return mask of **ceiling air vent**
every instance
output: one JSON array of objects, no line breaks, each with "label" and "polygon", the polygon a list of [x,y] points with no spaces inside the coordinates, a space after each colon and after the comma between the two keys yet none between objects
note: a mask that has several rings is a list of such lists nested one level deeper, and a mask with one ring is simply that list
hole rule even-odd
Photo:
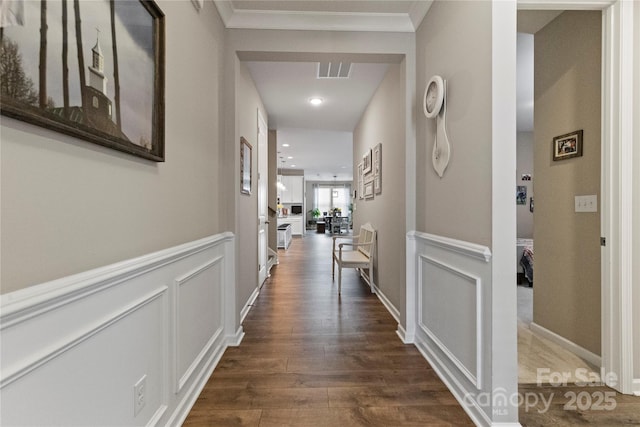
[{"label": "ceiling air vent", "polygon": [[352,63],[348,62],[319,62],[318,65],[318,79],[331,78],[349,78]]}]

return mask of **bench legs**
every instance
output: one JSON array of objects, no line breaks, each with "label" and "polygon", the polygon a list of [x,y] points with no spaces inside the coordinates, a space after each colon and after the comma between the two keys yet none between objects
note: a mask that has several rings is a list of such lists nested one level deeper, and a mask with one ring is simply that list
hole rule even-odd
[{"label": "bench legs", "polygon": [[332,255],[332,280],[336,279],[335,278],[335,265],[336,261],[334,257]]},{"label": "bench legs", "polygon": [[343,268],[339,267],[338,287],[338,292],[340,296],[341,293],[341,283],[342,269]]}]

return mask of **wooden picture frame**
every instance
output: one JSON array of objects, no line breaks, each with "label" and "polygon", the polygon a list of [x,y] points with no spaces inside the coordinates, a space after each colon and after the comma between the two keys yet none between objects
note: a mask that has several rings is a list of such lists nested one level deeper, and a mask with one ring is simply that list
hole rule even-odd
[{"label": "wooden picture frame", "polygon": [[374,187],[374,194],[381,194],[382,190],[382,163],[381,165],[382,157],[382,144],[378,143],[373,150],[373,165]]},{"label": "wooden picture frame", "polygon": [[[48,1],[23,3],[23,25],[4,27],[2,34],[2,47],[6,54],[3,61],[11,61],[12,67],[3,67],[2,82],[10,82],[0,95],[1,113],[6,116],[143,158],[159,162],[165,161],[164,136],[164,102],[165,20],[163,13],[153,0],[136,1],[68,2]],[[7,7],[17,7],[17,1]]]},{"label": "wooden picture frame", "polygon": [[374,197],[375,190],[374,189],[374,184],[375,180],[373,175],[371,175],[366,178],[365,179],[364,185],[363,196],[365,199],[370,199]]},{"label": "wooden picture frame", "polygon": [[242,194],[251,195],[252,179],[252,145],[243,137],[241,137],[240,150],[240,191]]},{"label": "wooden picture frame", "polygon": [[363,164],[361,161],[358,165],[358,196],[360,200],[364,199],[364,173]]},{"label": "wooden picture frame", "polygon": [[372,150],[370,149],[369,148],[363,156],[363,161],[362,159],[363,167],[363,172],[365,175],[370,173],[372,170]]},{"label": "wooden picture frame", "polygon": [[559,136],[553,138],[552,149],[553,161],[563,160],[571,158],[578,157],[583,155],[583,130],[579,130]]}]

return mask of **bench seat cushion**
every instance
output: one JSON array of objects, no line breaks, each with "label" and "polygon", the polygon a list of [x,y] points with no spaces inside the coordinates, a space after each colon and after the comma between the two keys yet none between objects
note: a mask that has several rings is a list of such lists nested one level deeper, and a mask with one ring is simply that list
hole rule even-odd
[{"label": "bench seat cushion", "polygon": [[[342,264],[368,264],[370,260],[368,256],[365,255],[359,251],[348,251],[342,250]],[[335,251],[334,256],[339,260],[339,251]]]}]

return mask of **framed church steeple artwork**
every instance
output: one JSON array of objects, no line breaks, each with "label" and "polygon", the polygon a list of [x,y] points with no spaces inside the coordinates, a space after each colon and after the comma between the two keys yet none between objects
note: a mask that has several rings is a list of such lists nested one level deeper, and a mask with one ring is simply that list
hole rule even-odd
[{"label": "framed church steeple artwork", "polygon": [[10,2],[0,15],[0,39],[2,51],[0,73],[0,91],[1,111],[2,115],[160,163],[165,160],[164,139],[164,14],[153,0],[127,1],[118,0],[106,1],[48,0],[40,1]]}]

